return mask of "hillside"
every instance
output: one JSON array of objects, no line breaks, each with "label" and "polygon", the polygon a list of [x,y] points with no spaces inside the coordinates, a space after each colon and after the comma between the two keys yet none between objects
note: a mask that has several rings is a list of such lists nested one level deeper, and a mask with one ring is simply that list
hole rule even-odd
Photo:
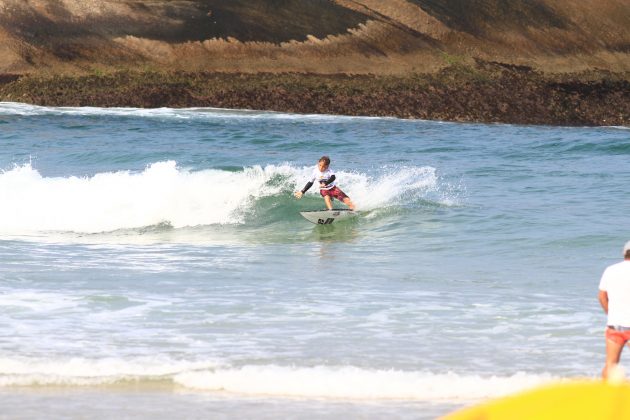
[{"label": "hillside", "polygon": [[248,72],[285,72],[400,74],[434,72],[455,61],[466,62],[475,59],[530,66],[541,71],[556,72],[577,71],[598,68],[617,72],[630,70],[630,8],[625,0],[600,0],[596,2],[573,0],[207,0],[0,0],[0,72],[41,72],[68,73],[130,69]]},{"label": "hillside", "polygon": [[0,100],[59,106],[216,107],[260,109],[304,113],[393,116],[410,118],[531,124],[592,125],[630,125],[630,8],[625,0],[119,0],[0,0]]}]

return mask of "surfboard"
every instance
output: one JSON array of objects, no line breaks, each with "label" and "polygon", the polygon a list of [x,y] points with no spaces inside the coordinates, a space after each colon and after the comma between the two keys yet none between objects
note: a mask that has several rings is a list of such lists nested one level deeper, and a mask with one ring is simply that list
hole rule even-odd
[{"label": "surfboard", "polygon": [[556,420],[561,419],[584,420],[604,419],[608,420],[630,418],[630,387],[627,383],[613,384],[600,381],[585,381],[552,384],[469,408],[463,409],[442,418],[446,420],[512,420],[517,419]]},{"label": "surfboard", "polygon": [[315,224],[322,225],[329,225],[335,222],[343,220],[348,220],[353,218],[357,216],[357,213],[352,210],[348,209],[334,209],[332,210],[324,210],[308,211],[300,212],[301,215],[309,221]]}]

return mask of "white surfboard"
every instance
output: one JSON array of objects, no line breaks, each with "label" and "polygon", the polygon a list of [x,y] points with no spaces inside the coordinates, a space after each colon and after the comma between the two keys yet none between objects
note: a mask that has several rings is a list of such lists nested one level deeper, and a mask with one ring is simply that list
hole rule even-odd
[{"label": "white surfboard", "polygon": [[341,220],[347,220],[356,217],[357,213],[352,210],[348,209],[334,209],[332,210],[326,210],[308,211],[300,212],[301,215],[309,221],[315,224],[324,225],[328,225]]}]

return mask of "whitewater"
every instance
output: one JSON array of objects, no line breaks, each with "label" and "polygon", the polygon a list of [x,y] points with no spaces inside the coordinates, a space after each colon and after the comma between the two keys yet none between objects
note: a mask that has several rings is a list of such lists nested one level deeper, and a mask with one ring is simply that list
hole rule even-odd
[{"label": "whitewater", "polygon": [[[436,418],[457,408],[550,382],[598,376],[604,359],[604,316],[595,299],[601,270],[620,258],[622,244],[630,238],[622,217],[628,207],[625,190],[630,180],[630,134],[621,127],[579,128],[470,124],[211,109],[52,108],[0,102],[0,401],[3,418],[84,417],[183,418]],[[298,212],[324,207],[314,187],[301,201],[294,198],[322,154],[330,155],[340,187],[353,199],[361,215],[353,221],[331,226],[312,226]]]}]

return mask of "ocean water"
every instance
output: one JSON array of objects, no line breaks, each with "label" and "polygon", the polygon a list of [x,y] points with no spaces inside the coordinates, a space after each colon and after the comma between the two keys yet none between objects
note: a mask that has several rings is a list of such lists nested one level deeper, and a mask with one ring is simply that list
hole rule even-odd
[{"label": "ocean water", "polygon": [[[210,109],[152,109],[49,108],[0,102],[0,418],[297,418],[435,418],[461,407],[556,380],[598,376],[604,361],[604,316],[595,298],[602,269],[620,259],[622,244],[630,238],[628,187],[630,183],[630,130],[618,127],[578,128],[495,125],[304,115]],[[313,187],[301,201],[293,198],[322,154],[330,155],[340,186],[355,202],[361,216],[347,223],[316,227],[302,218],[298,211],[323,208],[323,201]]]}]

